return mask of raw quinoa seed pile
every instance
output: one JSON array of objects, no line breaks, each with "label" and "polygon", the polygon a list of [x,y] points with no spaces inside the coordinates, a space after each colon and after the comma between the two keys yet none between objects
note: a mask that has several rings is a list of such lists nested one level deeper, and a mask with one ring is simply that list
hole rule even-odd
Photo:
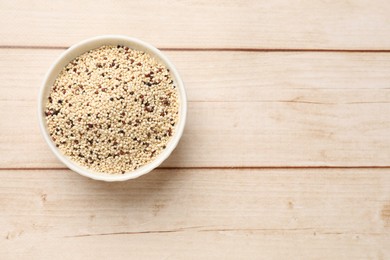
[{"label": "raw quinoa seed pile", "polygon": [[60,150],[74,161],[81,165],[101,173],[119,174],[132,171],[154,160],[166,146],[173,134],[178,120],[179,103],[177,90],[168,69],[161,63],[147,53],[122,46],[103,46],[85,53],[70,62],[60,73],[52,87],[46,104],[45,115],[50,136]]}]

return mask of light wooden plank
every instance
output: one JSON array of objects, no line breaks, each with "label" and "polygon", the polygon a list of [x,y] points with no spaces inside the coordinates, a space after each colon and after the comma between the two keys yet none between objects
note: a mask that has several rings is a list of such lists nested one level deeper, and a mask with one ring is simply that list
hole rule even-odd
[{"label": "light wooden plank", "polygon": [[[180,145],[164,166],[174,167],[247,166],[390,166],[390,160],[390,87],[390,54],[330,53],[194,52],[176,52],[167,52],[182,73],[188,90],[189,106],[188,124]],[[62,167],[49,150],[39,133],[36,115],[36,100],[40,83],[51,62],[62,51],[54,50],[0,50],[0,98],[0,167]]]},{"label": "light wooden plank", "polygon": [[90,180],[67,170],[55,171],[1,171],[0,194],[0,254],[3,258],[30,259],[76,258],[91,259],[97,258],[156,259],[263,259],[388,259],[390,255],[390,210],[390,169],[325,169],[307,169],[291,170],[185,170],[157,170],[139,179],[121,183],[104,183]]},{"label": "light wooden plank", "polygon": [[143,39],[159,47],[190,48],[273,48],[324,49],[390,49],[390,24],[389,20],[390,2],[385,0],[329,1],[289,1],[279,0],[275,1],[259,0],[238,1],[206,0],[166,1],[155,0],[149,1],[104,1],[82,2],[75,0],[65,1],[35,1],[22,0],[18,1],[1,1],[0,6],[1,37],[0,45],[68,46],[88,37],[105,34],[123,34]]}]

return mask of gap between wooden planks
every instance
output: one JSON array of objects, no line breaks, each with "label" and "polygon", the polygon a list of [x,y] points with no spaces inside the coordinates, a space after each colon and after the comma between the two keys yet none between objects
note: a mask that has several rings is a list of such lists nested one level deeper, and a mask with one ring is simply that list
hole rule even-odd
[{"label": "gap between wooden planks", "polygon": [[[189,103],[188,121],[184,136],[177,149],[162,167],[390,167],[390,134],[390,92],[389,83],[390,53],[332,53],[284,52],[280,53],[266,52],[213,52],[165,51],[182,73],[188,93]],[[62,50],[21,49],[0,49],[0,75],[2,79],[0,86],[0,116],[1,120],[0,137],[0,168],[52,168],[63,167],[53,156],[40,135],[36,117],[36,103],[38,91],[45,72]]]},{"label": "gap between wooden planks", "polygon": [[110,257],[151,258],[166,256],[173,258],[214,257],[221,259],[256,259],[260,254],[267,259],[291,258],[296,259],[308,258],[335,259],[387,259],[390,255],[388,245],[390,241],[390,173],[388,169],[326,169],[252,170],[234,170],[163,170],[160,169],[133,181],[117,183],[103,183],[84,178],[70,171],[1,171],[0,194],[0,224],[2,228],[0,240],[0,253],[1,257],[34,258],[50,258],[61,252],[64,258],[84,257],[90,259],[110,253]]},{"label": "gap between wooden planks", "polygon": [[[199,51],[224,52],[228,51],[249,52],[325,52],[329,53],[334,52],[357,53],[389,53],[390,50],[384,49],[371,49],[373,50],[365,49],[299,49],[295,48],[293,49],[281,48],[277,49],[269,48],[175,48],[163,47],[158,50],[167,51]],[[0,45],[0,49],[33,49],[56,50],[65,50],[71,46],[50,46],[18,45]]]},{"label": "gap between wooden planks", "polygon": [[142,39],[160,47],[191,48],[251,48],[274,49],[292,48],[297,49],[390,49],[390,44],[388,15],[390,12],[390,2],[385,0],[331,1],[289,1],[279,0],[273,1],[261,0],[233,1],[213,0],[165,1],[155,0],[138,2],[121,0],[109,2],[105,1],[83,2],[72,0],[64,2],[39,0],[34,2],[24,0],[16,2],[4,1],[0,2],[0,30],[1,36],[0,45],[68,46],[83,39],[93,36],[105,34],[124,34]]}]

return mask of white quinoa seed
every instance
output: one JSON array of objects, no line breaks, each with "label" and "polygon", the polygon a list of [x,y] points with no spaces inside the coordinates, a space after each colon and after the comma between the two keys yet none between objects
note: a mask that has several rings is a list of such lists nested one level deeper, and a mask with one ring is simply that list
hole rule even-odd
[{"label": "white quinoa seed", "polygon": [[59,150],[77,163],[98,172],[113,174],[122,174],[136,169],[154,160],[165,148],[174,133],[178,119],[179,107],[178,93],[168,69],[149,54],[123,46],[103,46],[99,48],[89,51],[74,59],[61,71],[53,85],[46,106],[45,114],[49,133]]}]

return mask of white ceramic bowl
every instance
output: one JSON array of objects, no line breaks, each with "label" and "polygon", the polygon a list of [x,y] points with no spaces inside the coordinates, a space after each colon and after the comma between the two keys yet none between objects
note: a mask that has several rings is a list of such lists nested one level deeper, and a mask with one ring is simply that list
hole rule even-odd
[{"label": "white ceramic bowl", "polygon": [[[82,175],[96,180],[109,181],[122,181],[136,178],[151,171],[160,165],[164,160],[168,158],[177,145],[182,135],[185,125],[187,110],[187,100],[183,82],[174,65],[156,48],[147,43],[134,38],[117,35],[106,35],[88,39],[74,45],[68,49],[56,60],[47,73],[44,80],[39,94],[38,105],[38,116],[40,128],[45,140],[57,158],[61,161],[68,167],[74,171]],[[72,60],[82,54],[92,49],[98,48],[103,45],[123,45],[135,49],[143,51],[151,55],[163,63],[169,69],[179,93],[180,104],[179,113],[179,119],[174,134],[166,147],[157,158],[150,163],[139,168],[133,171],[118,175],[114,175],[99,173],[93,171],[78,164],[65,155],[56,147],[48,133],[47,128],[46,121],[44,113],[46,101],[50,93],[50,89],[61,70]]]}]

